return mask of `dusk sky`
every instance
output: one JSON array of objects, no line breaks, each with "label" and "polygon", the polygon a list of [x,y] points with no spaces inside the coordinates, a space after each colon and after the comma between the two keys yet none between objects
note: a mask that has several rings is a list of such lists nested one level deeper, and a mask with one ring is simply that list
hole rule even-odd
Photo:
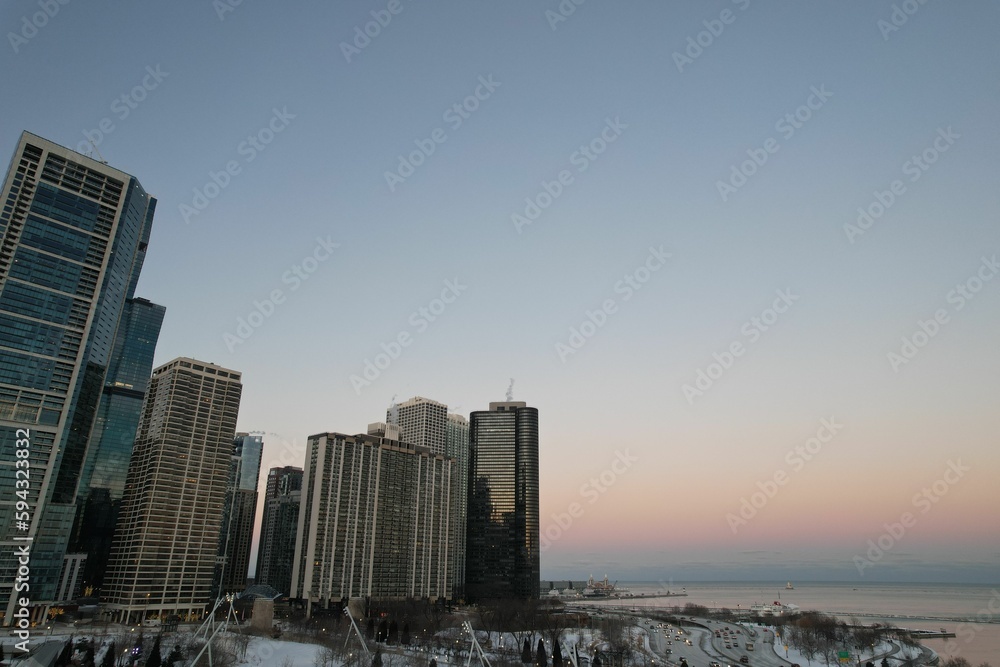
[{"label": "dusk sky", "polygon": [[0,8],[6,43],[0,50],[0,157],[9,158],[23,130],[88,153],[88,136],[108,163],[135,176],[158,201],[151,244],[137,294],[167,307],[155,364],[187,355],[244,372],[239,428],[267,432],[263,467],[303,464],[306,436],[323,431],[363,432],[396,397],[428,396],[467,416],[512,392],[540,412],[542,575],[545,579],[694,580],[1000,581],[1000,446],[1000,128],[1000,7],[994,2],[765,3],[759,0],[664,2],[297,2],[59,3],[54,16],[32,22],[40,3],[15,0]]}]

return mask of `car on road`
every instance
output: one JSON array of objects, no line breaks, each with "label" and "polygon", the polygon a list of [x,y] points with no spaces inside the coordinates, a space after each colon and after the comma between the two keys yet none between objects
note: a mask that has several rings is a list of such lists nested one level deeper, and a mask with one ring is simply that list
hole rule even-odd
[{"label": "car on road", "polygon": [[740,658],[740,662],[743,664],[749,664],[749,660],[748,656],[744,655]]}]

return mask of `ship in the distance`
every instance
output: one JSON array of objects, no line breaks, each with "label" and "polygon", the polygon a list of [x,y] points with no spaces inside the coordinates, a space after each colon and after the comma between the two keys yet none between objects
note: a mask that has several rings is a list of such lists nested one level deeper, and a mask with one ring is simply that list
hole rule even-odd
[{"label": "ship in the distance", "polygon": [[592,574],[582,592],[582,597],[601,598],[631,596],[629,589],[618,589],[615,584],[610,583],[607,574],[602,581],[595,581]]}]

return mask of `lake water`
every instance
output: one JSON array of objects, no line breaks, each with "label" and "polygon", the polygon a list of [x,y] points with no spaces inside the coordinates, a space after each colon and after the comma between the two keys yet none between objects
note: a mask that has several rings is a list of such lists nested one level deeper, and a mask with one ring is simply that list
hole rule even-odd
[{"label": "lake water", "polygon": [[1000,667],[1000,586],[936,584],[890,584],[794,583],[794,590],[786,590],[785,583],[639,582],[618,582],[618,588],[628,588],[633,595],[658,593],[668,589],[672,592],[686,591],[686,597],[599,601],[600,604],[624,604],[637,607],[667,607],[692,603],[710,607],[747,608],[756,603],[770,604],[775,601],[796,605],[802,610],[814,610],[837,615],[846,620],[856,613],[860,622],[867,624],[878,622],[909,628],[935,630],[942,628],[959,635],[952,639],[930,639],[922,642],[945,658],[955,656],[965,657],[975,667],[984,662]]}]

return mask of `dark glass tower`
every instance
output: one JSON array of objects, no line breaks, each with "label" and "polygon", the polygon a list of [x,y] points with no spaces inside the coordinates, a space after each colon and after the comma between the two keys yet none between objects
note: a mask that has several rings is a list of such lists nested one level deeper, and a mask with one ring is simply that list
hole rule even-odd
[{"label": "dark glass tower", "polygon": [[267,479],[255,579],[255,583],[268,585],[287,596],[290,592],[292,571],[304,469],[294,467],[270,468]]},{"label": "dark glass tower", "polygon": [[246,586],[253,531],[257,504],[257,489],[263,445],[262,436],[245,433],[237,433],[234,440],[230,466],[230,477],[226,492],[216,571],[212,592],[213,598],[221,594],[245,591]]},{"label": "dark glass tower", "polygon": [[540,563],[539,531],[538,411],[522,402],[490,402],[490,410],[471,413],[468,521],[466,552],[466,592],[470,600],[489,598],[534,598],[539,596]]},{"label": "dark glass tower", "polygon": [[87,458],[81,478],[77,514],[69,551],[87,555],[81,578],[81,590],[85,595],[91,588],[96,596],[102,586],[125,483],[126,476],[142,405],[151,372],[155,348],[165,311],[163,307],[143,299],[128,299],[100,402],[91,438],[93,454]]},{"label": "dark glass tower", "polygon": [[[0,611],[9,625],[15,604],[10,594],[17,566],[14,537],[32,537],[31,580],[32,619],[42,620],[46,603],[53,601],[77,512],[77,500],[84,470],[93,469],[91,435],[97,420],[121,322],[126,313],[143,261],[156,203],[134,177],[34,135],[23,132],[0,193],[0,459],[0,506],[11,506],[15,500],[13,450],[17,429],[30,429],[31,485],[27,500],[33,510],[27,526],[12,521],[12,513],[0,520]],[[74,559],[73,573],[78,572],[79,559]]]}]

